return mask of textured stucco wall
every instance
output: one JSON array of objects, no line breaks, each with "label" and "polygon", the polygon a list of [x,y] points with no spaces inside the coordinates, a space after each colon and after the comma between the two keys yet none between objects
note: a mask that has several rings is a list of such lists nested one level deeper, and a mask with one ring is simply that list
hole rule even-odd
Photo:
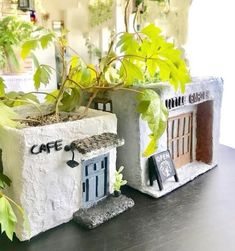
[{"label": "textured stucco wall", "polygon": [[[118,126],[118,134],[125,139],[125,146],[118,150],[118,163],[125,165],[124,173],[125,179],[127,179],[129,185],[141,191],[149,194],[155,197],[159,197],[169,192],[179,186],[184,184],[197,176],[215,166],[218,162],[217,148],[219,143],[220,121],[220,111],[223,87],[222,79],[209,77],[200,79],[194,77],[193,83],[186,85],[186,92],[183,94],[179,93],[175,93],[173,89],[168,85],[164,84],[160,84],[152,87],[154,89],[160,94],[162,100],[164,100],[184,95],[186,98],[186,102],[184,106],[171,109],[169,113],[169,118],[186,112],[193,112],[193,121],[194,125],[193,138],[193,163],[188,165],[195,165],[191,172],[184,168],[179,170],[181,182],[177,183],[171,181],[167,181],[168,184],[166,189],[160,192],[158,186],[150,187],[148,178],[147,159],[141,156],[148,143],[149,139],[148,136],[150,132],[146,122],[144,122],[136,111],[136,107],[135,94],[122,92],[116,92],[111,94],[113,101],[114,112],[116,113],[119,121]],[[202,91],[209,91],[209,96],[206,100],[213,100],[213,140],[212,144],[213,152],[213,157],[211,165],[207,165],[195,162],[195,154],[196,138],[195,127],[196,123],[195,119],[196,113],[196,104],[190,104],[187,98],[189,94]],[[159,146],[157,152],[161,152],[167,149],[167,134],[166,131],[159,140]],[[198,103],[206,101],[205,100],[198,102]]]},{"label": "textured stucco wall", "polygon": [[[10,196],[20,204],[25,210],[29,221],[30,229],[29,234],[24,227],[21,219],[17,225],[16,232],[18,238],[22,240],[26,240],[42,232],[68,221],[72,218],[73,213],[82,207],[81,171],[81,165],[72,169],[66,163],[71,157],[71,152],[59,151],[52,149],[50,153],[43,152],[37,155],[32,155],[30,152],[31,147],[36,144],[38,145],[61,139],[63,140],[63,147],[75,140],[107,132],[116,133],[117,127],[117,120],[114,114],[91,110],[89,117],[81,120],[45,126],[24,128],[20,130],[7,128],[0,130],[0,139],[2,151],[2,157],[5,174],[10,177],[12,181],[12,185],[8,192]],[[113,191],[114,174],[116,166],[116,148],[110,151],[109,182],[109,192]],[[84,156],[75,152],[75,160],[80,163],[82,159],[86,159],[94,156]],[[102,154],[107,152],[108,151],[102,151]],[[96,155],[100,153],[96,151]]]}]

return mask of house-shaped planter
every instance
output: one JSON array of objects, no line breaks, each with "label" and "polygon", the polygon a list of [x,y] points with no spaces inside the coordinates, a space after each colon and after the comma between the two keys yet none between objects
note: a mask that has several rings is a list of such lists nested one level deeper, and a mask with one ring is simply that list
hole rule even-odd
[{"label": "house-shaped planter", "polygon": [[136,110],[136,102],[133,94],[122,92],[116,92],[111,94],[113,105],[113,110],[116,114],[119,120],[118,131],[119,136],[125,138],[125,146],[118,150],[118,160],[126,167],[124,171],[124,178],[128,180],[128,185],[142,192],[157,198],[162,196],[179,187],[203,173],[209,170],[217,165],[217,149],[219,137],[220,123],[220,111],[223,87],[223,81],[219,78],[194,78],[191,83],[186,85],[186,92],[182,94],[175,92],[171,86],[163,83],[150,87],[160,95],[161,99],[169,110],[169,116],[167,128],[165,132],[161,137],[159,141],[157,153],[161,153],[168,150],[175,165],[179,181],[175,181],[174,177],[166,180],[163,185],[163,190],[160,189],[157,181],[150,185],[149,164],[149,159],[141,156],[148,143],[150,131],[146,122],[142,120]]},{"label": "house-shaped planter", "polygon": [[[5,174],[11,178],[12,184],[8,191],[9,195],[24,208],[29,222],[30,231],[24,226],[20,216],[16,228],[16,235],[21,240],[27,240],[36,235],[42,232],[66,222],[72,219],[74,212],[81,208],[89,207],[109,194],[113,192],[113,184],[115,180],[116,160],[116,147],[123,144],[123,141],[116,140],[112,145],[106,136],[115,135],[117,130],[117,120],[114,114],[104,112],[90,109],[87,117],[80,120],[58,123],[44,126],[32,127],[27,127],[22,129],[2,128],[0,132],[1,139],[2,159]],[[72,159],[72,151],[65,151],[65,145],[70,146],[71,142],[87,138],[83,143],[83,150],[85,141],[94,135],[101,135],[101,139],[106,139],[103,145],[101,143],[97,149],[96,141],[90,141],[93,145],[88,147],[84,153],[74,150],[74,159],[78,165],[72,168],[68,165]],[[27,116],[27,110],[21,112]],[[91,146],[92,151],[88,151]]]}]

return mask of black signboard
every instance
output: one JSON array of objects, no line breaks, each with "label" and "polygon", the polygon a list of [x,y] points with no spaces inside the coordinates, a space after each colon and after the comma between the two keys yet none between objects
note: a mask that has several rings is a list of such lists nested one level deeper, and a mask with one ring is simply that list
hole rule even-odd
[{"label": "black signboard", "polygon": [[155,180],[157,180],[159,187],[160,190],[163,190],[163,182],[172,177],[174,177],[176,182],[180,181],[179,180],[169,151],[168,150],[154,155],[150,157],[148,161],[149,167],[149,174],[150,184],[152,187],[154,179]]}]

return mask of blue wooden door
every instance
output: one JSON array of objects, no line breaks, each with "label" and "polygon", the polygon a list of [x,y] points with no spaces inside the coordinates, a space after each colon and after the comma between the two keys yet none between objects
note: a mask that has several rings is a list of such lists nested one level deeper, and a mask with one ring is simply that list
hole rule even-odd
[{"label": "blue wooden door", "polygon": [[83,203],[84,207],[89,207],[105,196],[107,195],[108,189],[108,168],[109,158],[108,153],[104,155],[100,156],[84,161],[82,166],[83,174]]}]

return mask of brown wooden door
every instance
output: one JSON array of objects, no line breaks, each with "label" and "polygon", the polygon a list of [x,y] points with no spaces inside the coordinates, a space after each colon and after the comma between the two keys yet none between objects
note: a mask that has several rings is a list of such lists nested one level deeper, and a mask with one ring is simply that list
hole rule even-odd
[{"label": "brown wooden door", "polygon": [[190,162],[191,162],[192,150],[192,113],[186,113],[178,116],[174,117],[168,119],[168,126],[167,130],[168,138],[168,148],[171,154],[174,163],[177,168],[182,166]]}]

